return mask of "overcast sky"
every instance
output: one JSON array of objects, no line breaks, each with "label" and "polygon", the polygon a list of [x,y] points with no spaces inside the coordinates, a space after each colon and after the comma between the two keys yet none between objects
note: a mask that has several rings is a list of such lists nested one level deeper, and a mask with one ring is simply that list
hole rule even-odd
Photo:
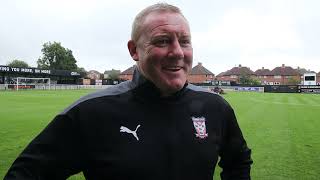
[{"label": "overcast sky", "polygon": [[[179,6],[191,25],[192,40],[194,51],[194,66],[200,62],[211,71],[216,74],[239,65],[250,67],[254,71],[262,67],[272,69],[283,64],[295,68],[300,67],[320,72],[320,0],[212,0],[184,1],[172,0],[163,1]],[[45,42],[54,41],[61,42],[62,46],[72,50],[77,62],[78,66],[83,67],[87,70],[96,70],[103,72],[112,68],[123,71],[134,64],[127,50],[127,42],[130,38],[131,24],[136,14],[145,7],[160,1],[145,0],[4,0],[0,0],[0,65],[4,65],[14,59],[22,60],[35,67],[37,59],[42,56],[41,51],[42,46]]]}]

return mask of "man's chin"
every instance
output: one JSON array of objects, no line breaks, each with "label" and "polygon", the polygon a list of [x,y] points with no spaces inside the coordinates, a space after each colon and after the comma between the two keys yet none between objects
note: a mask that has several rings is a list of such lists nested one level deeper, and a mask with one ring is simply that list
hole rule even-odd
[{"label": "man's chin", "polygon": [[176,81],[172,81],[166,82],[164,89],[163,87],[162,89],[168,93],[172,94],[180,90],[184,87],[185,83],[185,81],[181,80],[174,80]]}]

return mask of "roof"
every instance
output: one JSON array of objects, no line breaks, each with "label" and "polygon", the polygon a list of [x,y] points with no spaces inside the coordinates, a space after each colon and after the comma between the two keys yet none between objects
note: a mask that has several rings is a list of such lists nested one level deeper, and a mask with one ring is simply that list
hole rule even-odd
[{"label": "roof", "polygon": [[272,75],[288,76],[292,76],[299,75],[299,72],[291,67],[290,66],[286,66],[283,64],[282,66],[274,68],[271,72]]},{"label": "roof", "polygon": [[237,75],[244,75],[242,74],[254,75],[255,73],[251,70],[249,69],[251,68],[241,66],[240,64],[238,67],[235,67],[225,72],[224,76]]},{"label": "roof", "polygon": [[224,76],[226,72],[222,72],[218,74],[217,77]]},{"label": "roof", "polygon": [[106,74],[114,73],[115,72],[120,74],[122,72],[119,70],[111,69],[113,70],[107,70],[103,73]]},{"label": "roof", "polygon": [[92,70],[88,71],[88,74],[101,74],[101,73],[95,70]]},{"label": "roof", "polygon": [[214,74],[203,66],[202,67],[202,63],[197,63],[199,64],[192,68],[192,69],[190,73],[190,75],[214,75]]},{"label": "roof", "polygon": [[298,68],[294,70],[298,71],[300,75],[302,75],[306,73],[316,73],[316,72],[309,70],[308,70],[304,68],[299,68],[298,66]]},{"label": "roof", "polygon": [[272,75],[270,70],[268,69],[264,69],[264,67],[261,68],[263,69],[259,69],[255,71],[255,74],[258,76],[265,76]]},{"label": "roof", "polygon": [[119,74],[124,75],[133,75],[134,71],[136,65],[134,65],[125,70],[121,73]]}]

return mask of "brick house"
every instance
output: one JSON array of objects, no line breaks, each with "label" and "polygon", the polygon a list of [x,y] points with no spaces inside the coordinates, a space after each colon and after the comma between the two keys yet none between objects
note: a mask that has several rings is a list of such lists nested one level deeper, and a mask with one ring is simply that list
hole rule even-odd
[{"label": "brick house", "polygon": [[191,71],[188,76],[188,82],[191,83],[203,83],[212,82],[215,78],[214,74],[203,66],[202,63],[198,63],[198,65],[194,66],[191,70]]},{"label": "brick house", "polygon": [[273,76],[270,70],[269,69],[265,69],[263,66],[262,68],[255,71],[256,77],[261,83],[263,85],[273,85]]},{"label": "brick house", "polygon": [[120,72],[119,79],[122,80],[132,80],[134,71],[136,65],[134,65],[130,67],[121,73]]},{"label": "brick house", "polygon": [[301,76],[298,71],[289,66],[285,66],[285,64],[282,64],[282,66],[274,68],[271,72],[271,75],[274,77],[270,79],[269,84],[280,85],[287,85],[300,84],[301,82]]},{"label": "brick house", "polygon": [[232,84],[230,83],[234,81],[232,80],[231,80],[229,76],[224,76],[226,72],[222,72],[218,74],[215,78],[215,83],[216,85],[229,86]]},{"label": "brick house", "polygon": [[231,69],[225,72],[223,72],[218,75],[217,76],[216,80],[221,81],[225,81],[234,82],[238,84],[240,83],[240,77],[243,75],[247,75],[251,77],[251,78],[255,78],[256,77],[255,73],[251,70],[250,69],[250,68],[239,65],[238,67],[234,67]]},{"label": "brick house", "polygon": [[101,79],[101,73],[95,70],[90,70],[89,72],[88,70],[87,77],[90,79],[97,80]]}]

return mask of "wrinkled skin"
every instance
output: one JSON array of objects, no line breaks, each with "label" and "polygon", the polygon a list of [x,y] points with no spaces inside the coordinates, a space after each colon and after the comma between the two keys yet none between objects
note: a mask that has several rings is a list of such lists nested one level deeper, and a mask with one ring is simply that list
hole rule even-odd
[{"label": "wrinkled skin", "polygon": [[191,41],[191,36],[188,23],[184,17],[177,13],[165,12],[152,12],[145,18],[140,36],[135,43],[132,39],[128,43],[128,48],[131,56],[137,63],[139,70],[145,77],[156,85],[160,90],[163,96],[168,96],[182,89],[187,80],[187,76],[192,67],[193,55],[193,51]]}]

